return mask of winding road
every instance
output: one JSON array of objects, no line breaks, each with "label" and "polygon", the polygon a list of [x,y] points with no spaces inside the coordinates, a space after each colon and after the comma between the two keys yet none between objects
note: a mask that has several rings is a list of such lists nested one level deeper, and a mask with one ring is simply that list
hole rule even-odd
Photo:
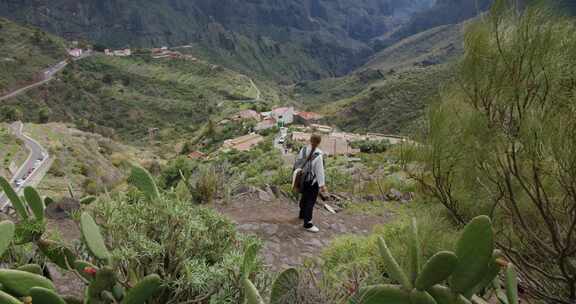
[{"label": "winding road", "polygon": [[[41,180],[47,170],[46,170],[50,163],[50,158],[48,153],[37,141],[23,133],[23,122],[16,122],[11,125],[14,135],[24,141],[26,147],[30,152],[29,156],[10,181],[11,184],[17,193],[21,193],[24,187],[32,185]],[[12,204],[10,203],[4,194],[0,192],[0,211],[3,211]],[[16,181],[23,180],[22,184],[20,186],[16,186]]]}]

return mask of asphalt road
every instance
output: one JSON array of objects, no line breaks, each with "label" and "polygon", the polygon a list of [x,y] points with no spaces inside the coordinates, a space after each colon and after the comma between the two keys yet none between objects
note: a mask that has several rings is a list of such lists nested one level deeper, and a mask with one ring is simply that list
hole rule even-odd
[{"label": "asphalt road", "polygon": [[[16,122],[11,125],[14,134],[24,142],[26,147],[30,152],[29,156],[10,181],[17,193],[21,193],[24,187],[31,185],[34,181],[40,177],[44,170],[40,170],[49,164],[49,156],[46,150],[36,141],[22,132],[23,126],[22,122]],[[3,193],[0,196],[0,211],[2,211],[11,204]],[[16,186],[16,180],[23,180],[23,182],[20,186]]]}]

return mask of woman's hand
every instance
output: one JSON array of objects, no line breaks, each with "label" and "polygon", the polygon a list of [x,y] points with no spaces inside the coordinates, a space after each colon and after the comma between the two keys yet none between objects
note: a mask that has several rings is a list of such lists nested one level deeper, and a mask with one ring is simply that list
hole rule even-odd
[{"label": "woman's hand", "polygon": [[328,191],[326,186],[322,186],[321,188],[320,186],[320,192],[325,193],[329,192]]}]

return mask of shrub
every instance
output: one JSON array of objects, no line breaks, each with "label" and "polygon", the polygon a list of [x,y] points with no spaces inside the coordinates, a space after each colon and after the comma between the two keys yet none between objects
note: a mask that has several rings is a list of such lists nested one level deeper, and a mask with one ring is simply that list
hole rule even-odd
[{"label": "shrub", "polygon": [[161,195],[160,199],[148,200],[139,194],[132,192],[130,198],[124,193],[116,194],[96,205],[96,212],[103,220],[102,226],[108,237],[114,258],[118,261],[122,272],[140,278],[152,273],[157,273],[161,275],[167,287],[155,303],[179,303],[194,299],[210,299],[211,303],[239,303],[238,267],[243,248],[257,241],[253,239],[246,239],[237,234],[233,224],[213,210],[196,206],[186,201],[177,199],[171,195]]}]

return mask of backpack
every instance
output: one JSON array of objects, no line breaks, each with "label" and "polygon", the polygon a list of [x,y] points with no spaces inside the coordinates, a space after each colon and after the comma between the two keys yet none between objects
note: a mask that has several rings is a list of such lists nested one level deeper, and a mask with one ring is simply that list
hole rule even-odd
[{"label": "backpack", "polygon": [[[292,190],[297,193],[302,193],[303,189],[306,184],[311,184],[314,179],[314,175],[312,171],[312,162],[318,154],[315,154],[315,149],[313,149],[308,157],[304,159],[298,159],[294,165],[294,169],[292,181]],[[303,155],[307,155],[307,145],[303,149]]]}]

